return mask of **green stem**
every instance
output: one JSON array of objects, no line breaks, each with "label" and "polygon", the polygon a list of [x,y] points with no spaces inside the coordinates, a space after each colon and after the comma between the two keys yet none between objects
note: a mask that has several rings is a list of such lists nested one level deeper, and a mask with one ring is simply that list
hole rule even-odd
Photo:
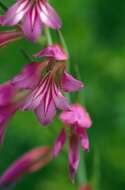
[{"label": "green stem", "polygon": [[48,27],[45,27],[45,35],[47,40],[47,44],[50,45],[54,44],[53,43],[50,30]]}]

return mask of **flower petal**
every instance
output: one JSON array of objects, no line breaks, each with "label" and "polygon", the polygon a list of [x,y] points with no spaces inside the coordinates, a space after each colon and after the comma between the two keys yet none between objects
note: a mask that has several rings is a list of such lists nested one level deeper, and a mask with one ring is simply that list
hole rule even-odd
[{"label": "flower petal", "polygon": [[9,30],[11,31],[0,32],[0,47],[4,47],[9,43],[13,42],[21,38],[22,38],[23,35],[22,32],[14,30]]},{"label": "flower petal", "polygon": [[48,57],[53,58],[58,61],[64,61],[68,59],[68,55],[66,53],[58,44],[53,44],[55,45],[51,45],[41,51],[34,55],[34,57]]},{"label": "flower petal", "polygon": [[70,108],[69,104],[67,100],[62,94],[58,88],[57,90],[56,84],[53,84],[53,90],[52,94],[53,92],[53,97],[56,107],[62,110],[69,110]]},{"label": "flower petal", "polygon": [[15,89],[13,85],[9,82],[6,83],[1,85],[0,86],[0,106],[3,106],[9,104],[11,102],[12,102],[13,97],[15,93]]},{"label": "flower petal", "polygon": [[50,124],[52,121],[56,113],[56,110],[55,105],[52,99],[51,102],[50,101],[49,106],[45,114],[45,108],[44,110],[45,104],[45,103],[43,100],[41,103],[36,109],[35,111],[39,121],[41,124],[42,125],[44,126]]},{"label": "flower petal", "polygon": [[74,78],[69,74],[65,71],[63,75],[62,74],[61,83],[62,87],[65,92],[70,92],[77,91],[84,87],[83,83],[81,81],[77,80]]},{"label": "flower petal", "polygon": [[54,28],[52,29],[57,29],[61,28],[61,26],[62,24],[60,19],[58,15],[55,11],[48,3],[44,3],[41,1],[40,3],[39,1],[38,12],[39,14],[42,22],[49,27]]},{"label": "flower petal", "polygon": [[7,124],[10,119],[14,114],[18,108],[19,107],[15,104],[16,105],[12,104],[10,104],[6,106],[0,106],[0,144],[4,143],[3,142],[5,131],[7,127]]},{"label": "flower petal", "polygon": [[66,140],[66,133],[65,128],[63,128],[60,133],[57,139],[52,153],[54,158],[55,157],[61,152],[59,151],[61,151],[64,144]]},{"label": "flower petal", "polygon": [[78,104],[73,104],[70,106],[70,110],[69,111],[65,111],[61,113],[60,118],[66,125],[77,125],[79,127],[86,128],[90,128],[92,124],[92,121],[89,115],[85,109],[85,108]]},{"label": "flower petal", "polygon": [[36,171],[47,164],[48,163],[50,159],[51,151],[50,147],[46,146],[44,147],[42,147],[36,148],[29,152],[25,154],[11,165],[4,173],[0,178],[0,187],[5,187],[14,183],[21,177],[26,174]]},{"label": "flower petal", "polygon": [[78,169],[79,161],[80,160],[79,155],[79,139],[77,135],[78,134],[74,134],[76,133],[71,129],[70,138],[69,154],[69,163],[70,177],[73,183],[75,178],[75,177],[77,169]]},{"label": "flower petal", "polygon": [[11,6],[2,19],[2,25],[8,25],[12,26],[10,25],[15,25],[19,23],[24,16],[28,9],[29,9],[30,5],[29,0],[20,0],[18,1],[12,6]]},{"label": "flower petal", "polygon": [[78,130],[77,131],[80,137],[82,148],[86,151],[90,150],[89,149],[89,141],[87,133],[85,129],[83,128],[78,128]]},{"label": "flower petal", "polygon": [[36,8],[34,7],[32,8],[31,8],[25,16],[23,20],[23,26],[22,26],[24,34],[25,34],[28,39],[32,41],[36,41],[40,36],[42,28],[42,23],[40,19],[37,14]]},{"label": "flower petal", "polygon": [[16,88],[17,87],[19,89],[31,89],[39,82],[41,74],[42,67],[44,63],[43,64],[41,63],[33,62],[30,64],[26,65],[23,69],[20,74],[15,77],[14,78],[12,81],[12,82]]}]

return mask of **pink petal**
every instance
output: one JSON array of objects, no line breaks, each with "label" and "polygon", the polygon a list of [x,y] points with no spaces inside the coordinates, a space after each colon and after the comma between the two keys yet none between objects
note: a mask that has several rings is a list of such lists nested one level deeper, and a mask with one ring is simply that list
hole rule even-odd
[{"label": "pink petal", "polygon": [[7,127],[7,124],[10,119],[14,114],[17,110],[18,108],[19,107],[15,104],[16,105],[12,104],[11,104],[4,106],[0,106],[0,144],[4,143],[3,142],[5,131]]},{"label": "pink petal", "polygon": [[23,35],[22,32],[14,30],[9,30],[11,31],[0,32],[0,47],[4,47],[5,46],[9,43],[13,42],[23,37],[21,36]]},{"label": "pink petal", "polygon": [[45,114],[45,108],[44,110],[45,104],[43,100],[40,105],[37,107],[35,111],[39,121],[41,124],[42,125],[44,126],[50,124],[52,121],[56,113],[56,110],[55,105],[53,101],[52,99],[49,105],[48,109]]},{"label": "pink petal", "polygon": [[20,74],[15,77],[14,78],[12,81],[12,82],[16,88],[17,87],[19,89],[31,89],[39,82],[41,75],[42,64],[41,63],[33,62],[30,64],[26,65],[23,69]]},{"label": "pink petal", "polygon": [[15,93],[15,89],[13,85],[9,82],[6,83],[1,85],[0,86],[0,106],[3,106],[9,104],[11,102],[12,102],[13,97]]},{"label": "pink petal", "polygon": [[88,136],[86,130],[82,128],[78,128],[78,130],[77,131],[80,137],[82,148],[86,151],[90,150],[89,149],[89,141]]},{"label": "pink petal", "polygon": [[40,2],[39,3],[38,12],[42,22],[49,27],[54,28],[52,29],[57,29],[61,28],[61,26],[62,24],[60,19],[58,15],[55,11],[48,3],[43,3],[42,1]]},{"label": "pink petal", "polygon": [[74,114],[71,110],[67,110],[69,111],[65,111],[60,114],[60,120],[64,122],[64,124],[69,125],[77,124],[76,123],[76,118]]},{"label": "pink petal", "polygon": [[16,3],[11,7],[9,9],[5,15],[4,16],[2,20],[2,25],[15,25],[19,23],[24,16],[28,9],[29,9],[30,5],[29,0],[18,0],[20,1],[16,1],[18,2]]},{"label": "pink petal", "polygon": [[92,124],[92,121],[89,115],[85,109],[85,107],[84,109],[81,105],[77,104],[74,104],[70,106],[70,110],[69,111],[65,111],[61,113],[60,118],[66,125],[77,125],[79,127],[86,128],[90,128]]},{"label": "pink petal", "polygon": [[0,178],[0,187],[5,187],[14,183],[20,178],[26,174],[34,172],[45,166],[50,160],[51,151],[50,147],[46,146],[44,147],[42,147],[36,148],[25,154],[13,163],[4,173]]},{"label": "pink petal", "polygon": [[29,40],[34,41],[36,41],[40,36],[42,28],[42,24],[40,19],[37,14],[36,8],[34,7],[32,8],[31,8],[25,16],[23,20],[23,31],[27,38],[29,38]]},{"label": "pink petal", "polygon": [[53,97],[56,107],[62,110],[69,110],[70,107],[68,102],[66,98],[61,94],[60,90],[57,89],[56,84],[52,84],[54,85],[53,90]]},{"label": "pink petal", "polygon": [[69,154],[69,161],[70,177],[73,182],[74,182],[75,177],[77,169],[78,169],[79,161],[80,160],[79,155],[79,139],[77,135],[76,135],[72,129],[71,130],[70,139]]},{"label": "pink petal", "polygon": [[77,91],[84,87],[83,83],[81,81],[77,80],[74,78],[69,74],[65,71],[63,75],[62,74],[61,83],[62,87],[65,92],[70,92]]},{"label": "pink petal", "polygon": [[53,58],[58,61],[64,61],[68,59],[68,56],[65,52],[58,44],[53,44],[55,45],[51,45],[41,51],[34,55],[36,57],[48,57]]},{"label": "pink petal", "polygon": [[72,111],[73,111],[76,116],[76,120],[79,127],[88,128],[90,128],[92,125],[92,121],[88,113],[84,107],[83,107],[79,104],[75,104],[71,106]]},{"label": "pink petal", "polygon": [[56,157],[60,152],[61,151],[64,144],[66,140],[66,133],[65,128],[63,128],[60,133],[57,139],[54,147],[53,151],[52,155],[53,153],[53,157]]}]

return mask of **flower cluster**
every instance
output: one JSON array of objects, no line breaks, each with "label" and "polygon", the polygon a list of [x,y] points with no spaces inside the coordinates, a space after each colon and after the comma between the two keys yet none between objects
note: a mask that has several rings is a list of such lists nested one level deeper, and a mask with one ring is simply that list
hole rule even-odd
[{"label": "flower cluster", "polygon": [[[60,134],[56,141],[54,148],[50,151],[48,147],[44,148],[40,148],[32,152],[27,154],[20,159],[6,171],[2,177],[0,177],[0,186],[8,185],[12,183],[24,174],[34,171],[44,165],[44,161],[40,159],[43,154],[49,152],[49,156],[45,162],[45,163],[49,160],[51,152],[53,159],[57,156],[61,150],[66,140],[66,130],[69,131],[69,167],[71,180],[73,181],[79,164],[79,142],[81,143],[82,147],[87,152],[89,148],[89,142],[86,129],[91,127],[92,122],[86,110],[79,104],[70,104],[64,94],[77,91],[84,87],[83,83],[75,78],[68,72],[67,67],[68,56],[64,49],[58,44],[53,44],[47,46],[39,52],[33,55],[35,60],[27,65],[15,76],[10,80],[0,85],[0,143],[3,143],[3,141],[8,122],[15,113],[19,111],[33,111],[38,119],[41,126],[45,126],[53,122],[57,109],[63,110],[60,116],[60,119],[64,124]],[[0,33],[0,47],[3,47],[14,41],[24,37],[34,42],[38,40],[44,27],[48,27],[59,30],[62,24],[59,16],[51,6],[47,0],[19,0],[11,7],[10,7],[4,15],[0,16],[0,26],[12,26],[14,29]],[[37,62],[37,58],[42,58],[42,61]]]}]

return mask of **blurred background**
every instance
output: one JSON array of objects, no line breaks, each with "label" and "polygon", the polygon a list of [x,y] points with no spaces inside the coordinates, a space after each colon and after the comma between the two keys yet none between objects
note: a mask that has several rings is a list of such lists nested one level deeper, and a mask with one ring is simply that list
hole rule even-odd
[{"label": "blurred background", "polygon": [[[82,93],[81,102],[85,105],[93,120],[93,127],[88,130],[90,141],[90,149],[89,153],[85,154],[85,161],[88,181],[93,185],[93,189],[104,190],[125,190],[125,0],[116,1],[118,0],[66,0],[60,1],[54,0],[50,0],[50,2],[60,15],[63,21],[63,25],[62,32],[69,48],[71,64],[71,72],[78,78],[76,70],[76,64],[82,79],[86,86]],[[6,134],[4,144],[1,148],[0,159],[0,175],[2,175],[3,171],[16,159],[25,152],[37,146],[53,144],[60,130],[62,125],[58,118],[47,128],[41,128],[37,121],[35,115],[32,113],[25,112],[21,113],[17,113],[10,123]],[[68,171],[68,156],[66,151],[62,151],[58,158],[37,173],[26,176],[19,182],[15,188],[15,190],[23,190],[27,189],[34,190],[58,190],[77,190],[79,186],[77,179],[75,184],[70,183]],[[0,81],[1,83],[12,78],[27,62],[26,58],[22,55],[21,50],[23,48],[31,55],[43,48],[37,44],[32,44],[28,41],[23,39],[8,46],[0,50]],[[4,0],[3,2],[8,6],[15,2],[14,0]],[[56,38],[54,32],[52,31],[53,37],[56,43]]]}]

